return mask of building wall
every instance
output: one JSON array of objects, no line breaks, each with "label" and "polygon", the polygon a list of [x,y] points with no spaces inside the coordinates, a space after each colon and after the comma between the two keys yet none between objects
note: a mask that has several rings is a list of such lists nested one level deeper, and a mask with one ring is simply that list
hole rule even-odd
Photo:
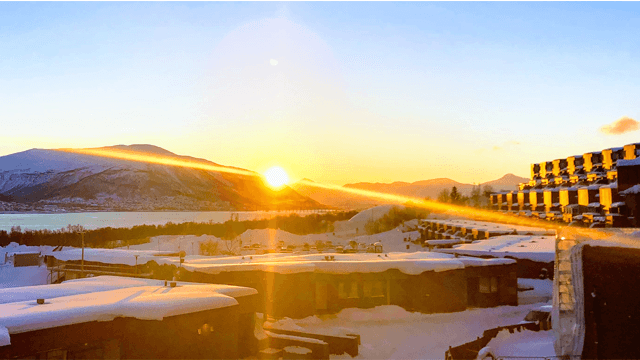
[{"label": "building wall", "polygon": [[640,328],[637,323],[640,318],[640,267],[640,249],[607,247],[599,247],[585,246],[582,252],[584,303],[585,336],[582,359],[640,359]]},{"label": "building wall", "polygon": [[[102,322],[95,321],[73,325],[63,326],[11,335],[11,345],[0,347],[0,358],[26,358],[30,357],[51,358],[128,359],[225,358],[239,358],[239,328],[237,306],[204,311],[190,314],[168,317],[161,321],[140,320],[132,318],[117,318],[112,321]],[[253,337],[253,327],[249,334]],[[203,331],[205,323],[207,331]]]},{"label": "building wall", "polygon": [[181,280],[197,282],[235,285],[255,288],[258,292],[256,310],[275,317],[302,318],[316,314],[335,313],[345,308],[369,308],[381,305],[398,305],[410,311],[429,313],[460,311],[467,309],[468,287],[468,276],[479,278],[485,273],[501,279],[499,285],[500,295],[482,295],[482,300],[473,305],[482,307],[517,304],[517,293],[514,299],[511,289],[516,289],[517,281],[511,274],[516,275],[517,264],[504,265],[477,267],[472,270],[459,269],[440,272],[429,271],[418,275],[407,275],[395,269],[377,273],[360,273],[338,274],[315,273],[281,274],[259,271],[239,271],[208,274],[197,272],[181,272]]}]

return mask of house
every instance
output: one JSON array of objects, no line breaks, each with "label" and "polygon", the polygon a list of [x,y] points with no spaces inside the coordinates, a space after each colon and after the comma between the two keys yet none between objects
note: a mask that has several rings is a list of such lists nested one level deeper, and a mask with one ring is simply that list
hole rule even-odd
[{"label": "house", "polygon": [[249,356],[257,352],[257,341],[253,335],[256,291],[248,288],[205,284],[167,283],[163,281],[105,276],[100,276],[55,284],[5,289],[0,290],[0,335],[0,358],[43,358],[140,359],[145,358],[164,359],[187,358],[235,358]]}]

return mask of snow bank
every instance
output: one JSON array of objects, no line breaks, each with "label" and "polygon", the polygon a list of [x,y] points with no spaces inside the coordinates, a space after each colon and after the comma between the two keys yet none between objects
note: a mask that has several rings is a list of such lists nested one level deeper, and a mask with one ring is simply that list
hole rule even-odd
[{"label": "snow bank", "polygon": [[41,266],[15,267],[11,264],[4,265],[0,265],[0,289],[11,288],[20,286],[43,285],[48,283],[48,277],[49,273],[47,267],[43,265]]},{"label": "snow bank", "polygon": [[[553,280],[545,279],[544,280],[534,279],[518,278],[518,304],[522,305],[526,304],[543,303],[551,301],[553,297]],[[523,291],[519,289],[530,289]]]},{"label": "snow bank", "polygon": [[520,259],[526,259],[539,262],[553,262],[555,258],[555,236],[534,236],[506,235],[473,242],[474,243],[458,245],[450,249],[437,249],[434,251],[445,253],[452,253],[471,256],[480,256],[509,257]]},{"label": "snow bank", "polygon": [[517,331],[512,334],[507,330],[501,330],[495,338],[490,341],[485,348],[489,350],[496,357],[555,357],[556,353],[554,347],[555,336],[553,331],[540,331],[536,332],[527,330]]},{"label": "snow bank", "polygon": [[[358,358],[381,359],[442,359],[449,346],[457,346],[476,339],[487,329],[505,325],[516,324],[523,320],[526,314],[538,305],[504,306],[492,308],[472,309],[460,312],[439,314],[425,314],[409,312],[397,306],[387,305],[368,309],[343,309],[339,314],[315,316],[292,321],[309,332],[335,334],[355,333],[361,336]],[[351,358],[346,354],[343,358]]]}]

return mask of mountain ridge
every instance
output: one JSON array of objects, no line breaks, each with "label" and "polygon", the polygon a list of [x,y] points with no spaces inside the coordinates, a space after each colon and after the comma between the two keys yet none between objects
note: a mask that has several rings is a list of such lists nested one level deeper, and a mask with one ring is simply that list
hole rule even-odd
[{"label": "mountain ridge", "polygon": [[[220,165],[208,160],[176,154],[154,145],[144,144],[120,145],[88,149],[79,149],[68,151],[41,149],[32,149],[0,157],[0,201],[5,200],[0,206],[0,211],[49,210],[98,211],[102,210],[135,211],[188,211],[298,209],[323,208],[322,204],[299,194],[288,186],[275,190],[267,186],[259,175],[252,171],[235,167]],[[234,170],[227,172],[215,171],[106,157],[83,153],[82,150],[124,152],[183,160],[190,163],[204,164]]]},{"label": "mountain ridge", "polygon": [[[455,185],[457,190],[464,195],[468,195],[475,185],[462,183],[448,178],[436,178],[434,179],[421,180],[410,183],[409,182],[397,181],[389,183],[380,183],[362,182],[345,184],[342,187],[346,189],[359,189],[419,198],[428,198],[436,199],[439,193],[445,189],[449,190]],[[302,182],[297,182],[289,185],[298,192],[315,200],[327,205],[343,208],[362,208],[374,206],[386,203],[384,200],[374,199],[342,191],[330,189],[322,189],[315,187],[306,185]],[[500,178],[480,184],[480,186],[490,186],[495,190],[516,190],[519,183],[528,181],[529,179],[509,173]]]}]

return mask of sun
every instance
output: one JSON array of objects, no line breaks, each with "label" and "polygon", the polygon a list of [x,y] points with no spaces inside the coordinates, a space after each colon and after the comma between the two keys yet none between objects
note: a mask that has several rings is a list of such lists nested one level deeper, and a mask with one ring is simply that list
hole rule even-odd
[{"label": "sun", "polygon": [[289,182],[289,178],[285,170],[278,166],[275,166],[265,171],[264,176],[268,184],[274,188],[278,188],[288,184]]}]

